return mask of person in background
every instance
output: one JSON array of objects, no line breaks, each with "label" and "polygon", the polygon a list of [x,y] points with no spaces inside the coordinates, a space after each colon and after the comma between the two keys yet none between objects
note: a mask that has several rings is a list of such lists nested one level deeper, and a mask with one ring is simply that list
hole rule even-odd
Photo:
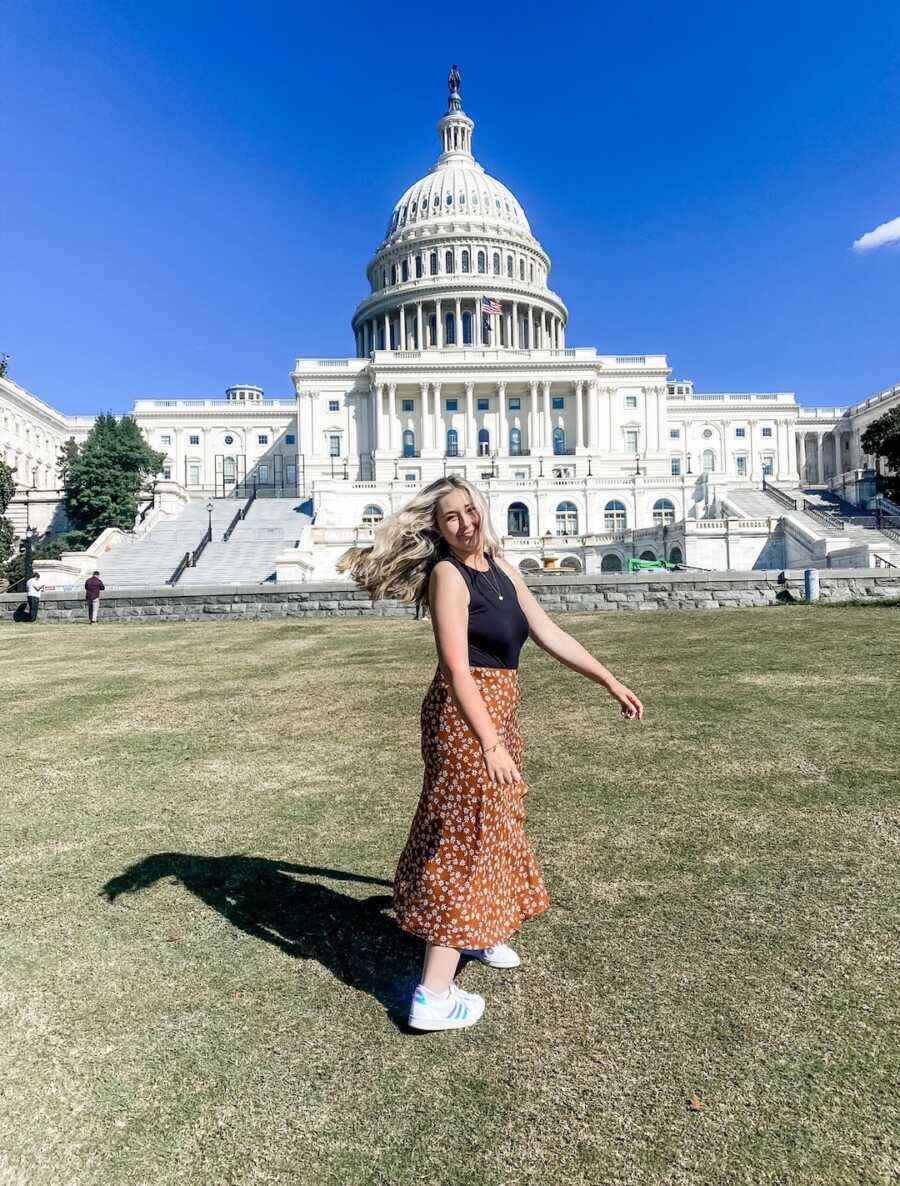
[{"label": "person in background", "polygon": [[85,581],[86,600],[89,624],[96,624],[98,615],[100,594],[105,588],[98,571],[94,571],[92,575]]},{"label": "person in background", "polygon": [[32,623],[37,620],[40,604],[41,592],[44,586],[40,582],[40,573],[34,572],[30,579],[26,583],[26,591],[28,607],[28,621]]}]

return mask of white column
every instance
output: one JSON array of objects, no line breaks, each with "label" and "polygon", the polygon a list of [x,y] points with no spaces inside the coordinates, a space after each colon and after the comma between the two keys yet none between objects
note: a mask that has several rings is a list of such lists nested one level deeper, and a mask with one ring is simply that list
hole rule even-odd
[{"label": "white column", "polygon": [[[749,435],[749,476],[754,479],[762,476],[761,471],[761,466],[758,466],[757,422],[754,418],[748,421]],[[702,444],[698,456],[699,465],[698,470],[702,472]]]},{"label": "white column", "polygon": [[454,312],[455,318],[455,343],[457,347],[461,347],[463,343],[461,316],[461,301],[458,296],[455,300],[455,308]]},{"label": "white column", "polygon": [[433,383],[433,397],[431,423],[431,441],[430,448],[437,451],[443,455],[446,451],[446,440],[443,425],[442,413],[440,408],[441,392],[441,383]]},{"label": "white column", "polygon": [[399,308],[399,337],[398,348],[405,351],[407,349],[406,330],[405,309],[402,303]]},{"label": "white column", "polygon": [[436,330],[436,345],[441,349],[444,345],[444,337],[441,306],[441,302],[438,298],[435,302]]},{"label": "white column", "polygon": [[416,303],[416,345],[418,350],[424,349],[423,328],[422,303],[420,301]]},{"label": "white column", "polygon": [[499,413],[499,440],[495,446],[500,454],[508,453],[509,449],[508,440],[506,393],[505,383],[499,382],[497,385],[497,390]]},{"label": "white column", "polygon": [[806,449],[806,433],[801,431],[797,436],[798,452],[798,465],[801,485],[808,481],[806,469],[807,460]]},{"label": "white column", "polygon": [[465,386],[466,408],[466,428],[465,451],[466,456],[473,457],[477,455],[477,432],[474,407],[474,386],[473,382],[467,382]]},{"label": "white column", "polygon": [[581,381],[577,381],[574,386],[576,409],[576,449],[580,450],[584,450],[584,434],[583,399],[584,383]]},{"label": "white column", "polygon": [[667,399],[667,389],[665,385],[658,385],[656,388],[656,415],[657,437],[657,449],[663,450],[668,448],[667,429],[665,412]]},{"label": "white column", "polygon": [[538,382],[532,381],[529,385],[530,398],[529,405],[528,434],[528,450],[533,453],[538,449],[540,444],[539,433]]},{"label": "white column", "polygon": [[429,405],[429,383],[420,383],[421,401],[421,440],[419,446],[420,450],[429,447],[430,422]]},{"label": "white column", "polygon": [[381,424],[380,408],[381,390],[381,385],[375,384],[372,389],[371,413],[372,431],[372,451],[373,453],[381,448],[380,434]]},{"label": "white column", "polygon": [[565,348],[565,324],[561,318],[560,320],[560,348],[563,349]]},{"label": "white column", "polygon": [[473,304],[473,325],[472,332],[474,344],[480,348],[483,344],[483,336],[482,332],[483,326],[480,304],[480,300],[476,298]]},{"label": "white column", "polygon": [[389,315],[386,311],[383,316],[384,344],[384,350],[390,350],[390,324]]},{"label": "white column", "polygon": [[515,350],[521,347],[519,328],[518,302],[513,301],[512,304],[512,325],[513,329],[511,341],[511,345]]},{"label": "white column", "polygon": [[599,447],[599,406],[597,381],[592,379],[587,383],[587,414],[588,436],[588,448],[590,452],[596,452]]},{"label": "white column", "polygon": [[553,444],[550,393],[551,383],[545,380],[542,384],[543,406],[542,423],[541,427],[542,449],[552,452],[552,446]]},{"label": "white column", "polygon": [[823,433],[818,432],[816,436],[817,458],[817,475],[816,484],[823,485],[825,480],[824,455],[824,446]]},{"label": "white column", "polygon": [[535,328],[534,307],[530,304],[528,307],[528,344],[530,349],[535,349]]},{"label": "white column", "polygon": [[605,395],[607,402],[608,444],[608,452],[620,452],[620,442],[615,441],[614,430],[614,413],[615,401],[614,397],[615,391],[612,387],[605,387]]},{"label": "white column", "polygon": [[388,385],[388,417],[387,448],[393,452],[397,452],[398,431],[397,433],[398,425],[396,413],[396,384],[392,383]]}]

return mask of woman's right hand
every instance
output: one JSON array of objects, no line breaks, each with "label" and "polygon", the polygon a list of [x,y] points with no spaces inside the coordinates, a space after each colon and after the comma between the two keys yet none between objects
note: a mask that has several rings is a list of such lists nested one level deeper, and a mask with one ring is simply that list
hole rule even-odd
[{"label": "woman's right hand", "polygon": [[509,753],[501,742],[497,747],[482,756],[489,776],[491,780],[500,784],[516,786],[522,784],[521,776]]}]

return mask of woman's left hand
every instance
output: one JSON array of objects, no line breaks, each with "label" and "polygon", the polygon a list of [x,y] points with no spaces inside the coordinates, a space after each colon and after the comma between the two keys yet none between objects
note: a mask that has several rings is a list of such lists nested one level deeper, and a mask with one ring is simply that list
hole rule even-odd
[{"label": "woman's left hand", "polygon": [[627,719],[635,719],[642,720],[644,709],[643,705],[639,698],[624,685],[618,681],[613,681],[607,688],[608,692],[621,706],[622,715]]}]

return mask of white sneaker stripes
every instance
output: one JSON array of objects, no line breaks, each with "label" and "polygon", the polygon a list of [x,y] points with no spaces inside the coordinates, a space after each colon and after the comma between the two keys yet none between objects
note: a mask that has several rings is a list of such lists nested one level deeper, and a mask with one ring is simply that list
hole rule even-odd
[{"label": "white sneaker stripes", "polygon": [[408,1019],[408,1023],[411,1028],[422,1030],[445,1030],[465,1028],[475,1024],[483,1014],[485,1006],[485,1000],[477,994],[463,992],[456,984],[452,983],[447,997],[443,1000],[437,999],[420,985],[415,989]]}]

